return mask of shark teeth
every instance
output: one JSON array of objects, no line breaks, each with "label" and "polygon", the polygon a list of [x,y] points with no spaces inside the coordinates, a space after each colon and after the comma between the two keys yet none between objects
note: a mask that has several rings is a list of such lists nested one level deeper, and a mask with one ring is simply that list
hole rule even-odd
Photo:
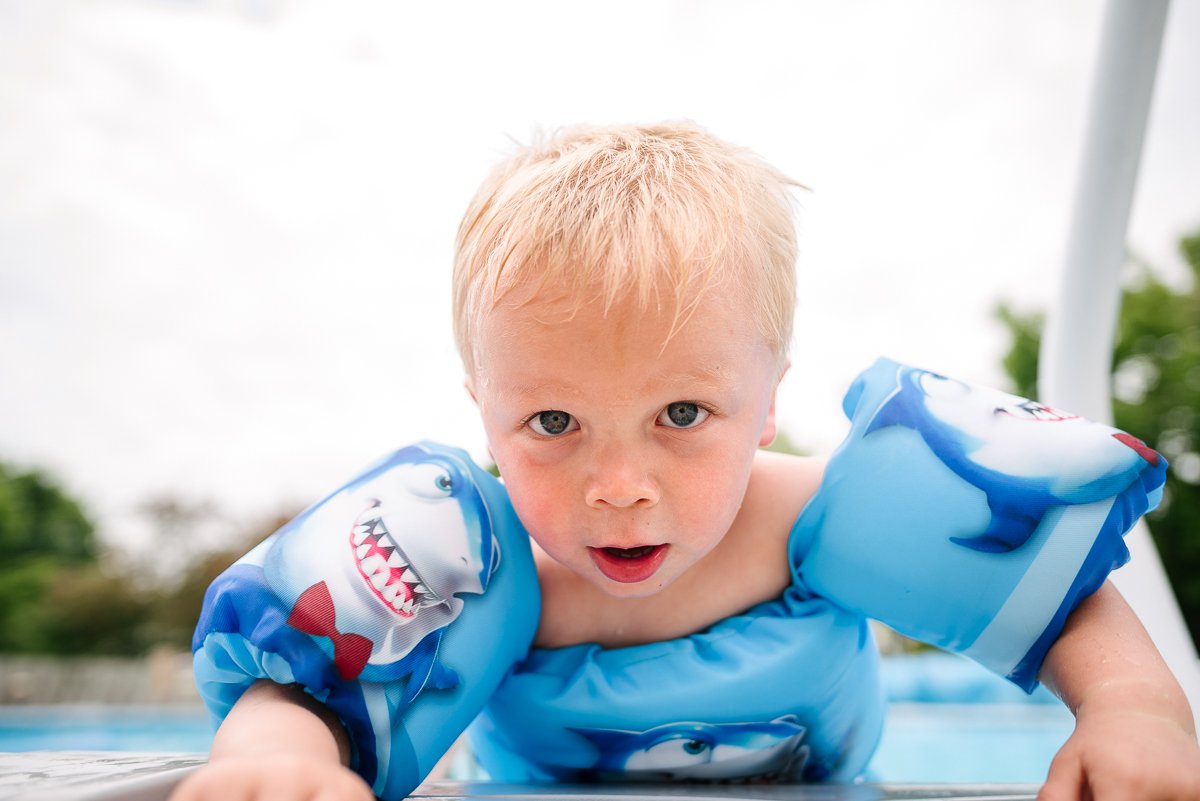
[{"label": "shark teeth", "polygon": [[421,609],[443,604],[443,599],[430,589],[410,563],[405,553],[393,539],[383,520],[381,504],[377,500],[359,516],[350,532],[349,544],[354,553],[356,564],[366,584],[388,609],[403,619],[412,619]]}]

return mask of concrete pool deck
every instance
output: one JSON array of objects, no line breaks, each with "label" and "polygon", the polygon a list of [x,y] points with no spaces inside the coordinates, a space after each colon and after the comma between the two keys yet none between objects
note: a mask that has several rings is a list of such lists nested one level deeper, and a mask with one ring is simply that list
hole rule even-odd
[{"label": "concrete pool deck", "polygon": [[[410,797],[424,801],[524,801],[650,801],[684,799],[691,801],[957,801],[1035,801],[1037,785],[893,784],[831,785],[714,785],[692,784],[635,785],[516,785],[485,782],[431,781],[420,786]],[[0,753],[0,801],[163,801],[180,780],[205,761],[205,753],[58,752],[28,752],[24,753]]]}]

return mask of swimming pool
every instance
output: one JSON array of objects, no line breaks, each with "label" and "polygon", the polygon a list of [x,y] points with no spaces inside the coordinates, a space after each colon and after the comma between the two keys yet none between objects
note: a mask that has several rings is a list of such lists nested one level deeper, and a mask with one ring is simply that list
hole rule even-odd
[{"label": "swimming pool", "polygon": [[[1053,754],[1070,733],[1073,721],[1066,709],[1040,705],[893,703],[883,737],[872,766],[874,780],[893,782],[1037,783],[1043,779]],[[196,708],[61,706],[49,707],[0,708],[0,751],[61,751],[206,752],[212,739],[207,714]]]},{"label": "swimming pool", "polygon": [[[872,780],[892,782],[1038,783],[1043,780],[1053,755],[1073,730],[1073,716],[1043,690],[1031,697],[959,657],[933,654],[914,658],[889,659],[885,662],[884,679],[890,702],[888,721],[872,767]],[[201,707],[64,705],[33,707],[0,707],[0,751],[78,751],[207,752],[212,736],[208,716]]]},{"label": "swimming pool", "polygon": [[0,751],[22,752],[39,750],[78,751],[198,752],[208,750],[213,735],[207,713],[199,706],[138,706],[65,704],[50,706],[0,707]]}]

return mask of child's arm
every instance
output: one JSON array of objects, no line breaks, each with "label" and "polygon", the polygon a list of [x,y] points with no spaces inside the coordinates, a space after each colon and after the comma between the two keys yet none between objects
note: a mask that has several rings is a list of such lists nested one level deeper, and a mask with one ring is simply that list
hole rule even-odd
[{"label": "child's arm", "polygon": [[[198,774],[197,786],[234,788],[258,798],[272,786],[291,799],[290,788],[317,786],[326,779],[388,798],[404,798],[420,783],[491,696],[511,666],[525,657],[538,624],[540,595],[527,537],[501,485],[458,450],[421,442],[393,453],[293,520],[221,574],[209,587],[193,641],[193,664],[201,697],[222,726],[214,744],[213,765]],[[362,780],[351,779],[344,763]]]},{"label": "child's arm", "polygon": [[171,801],[198,801],[229,798],[232,788],[237,788],[238,799],[337,799],[341,801],[369,801],[374,797],[368,785],[348,767],[349,741],[342,727],[328,709],[294,686],[283,686],[267,681],[259,681],[245,692],[229,713],[214,739],[209,763],[188,777],[172,795]]},{"label": "child's arm", "polygon": [[1038,801],[1142,799],[1176,799],[1192,801],[1200,797],[1200,750],[1197,746],[1195,726],[1188,701],[1131,609],[1113,586],[1107,582],[1072,613],[1061,635],[1049,651],[1038,677],[1067,704],[1076,717],[1076,729],[1054,759]]}]

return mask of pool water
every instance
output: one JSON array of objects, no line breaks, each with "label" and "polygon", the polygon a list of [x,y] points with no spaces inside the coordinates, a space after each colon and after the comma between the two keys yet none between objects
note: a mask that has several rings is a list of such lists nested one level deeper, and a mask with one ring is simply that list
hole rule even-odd
[{"label": "pool water", "polygon": [[79,750],[162,752],[196,752],[209,750],[212,738],[210,718],[203,708],[196,706],[124,706],[67,704],[54,706],[0,707],[0,751]]},{"label": "pool water", "polygon": [[[1037,783],[1043,781],[1053,755],[1073,730],[1073,717],[1044,690],[1029,696],[961,658],[937,654],[909,659],[886,659],[883,679],[890,702],[888,720],[872,766],[870,780],[896,782]],[[213,737],[209,717],[201,707],[126,707],[65,705],[33,707],[0,707],[0,751],[85,750],[160,752],[207,752]]]},{"label": "pool water", "polygon": [[1052,758],[1073,730],[1074,719],[1064,707],[1022,705],[892,704],[882,739],[871,765],[871,780],[894,782],[1038,783],[1044,781]]}]

